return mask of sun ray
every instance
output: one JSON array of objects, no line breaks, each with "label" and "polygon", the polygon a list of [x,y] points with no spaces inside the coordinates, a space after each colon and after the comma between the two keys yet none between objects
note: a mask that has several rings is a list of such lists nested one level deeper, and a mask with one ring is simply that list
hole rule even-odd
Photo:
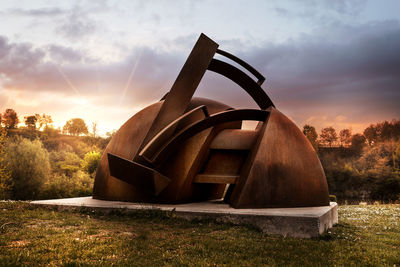
[{"label": "sun ray", "polygon": [[69,86],[76,94],[80,96],[80,94],[76,87],[73,85],[71,81],[67,76],[61,69],[58,65],[54,65],[56,66],[56,68],[66,82]]},{"label": "sun ray", "polygon": [[121,105],[126,95],[128,89],[132,81],[133,77],[135,73],[139,62],[140,62],[143,50],[141,49],[138,56],[136,61],[131,71],[127,81],[123,90],[122,94],[120,98],[120,103]]}]

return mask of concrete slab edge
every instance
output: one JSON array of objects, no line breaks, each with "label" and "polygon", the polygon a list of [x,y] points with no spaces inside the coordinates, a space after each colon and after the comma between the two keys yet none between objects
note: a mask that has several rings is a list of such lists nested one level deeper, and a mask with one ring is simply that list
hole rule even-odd
[{"label": "concrete slab edge", "polygon": [[[59,202],[56,200],[49,200],[47,201],[32,201],[31,204],[51,208],[57,208],[57,210],[68,210],[87,209],[99,211],[106,214],[117,211],[123,214],[135,213],[140,210],[153,210],[165,212],[172,212],[176,217],[188,220],[201,219],[210,219],[218,222],[231,223],[237,225],[250,225],[259,229],[264,233],[277,235],[281,235],[286,237],[307,238],[317,237],[333,226],[338,223],[338,208],[337,204],[333,202],[320,213],[303,216],[287,212],[283,215],[273,214],[263,214],[259,212],[252,214],[248,212],[244,213],[234,209],[234,213],[229,211],[219,212],[215,210],[191,210],[187,204],[177,205],[162,205],[114,202],[115,206],[105,205],[104,206],[88,203],[85,201],[73,203],[63,202]],[[255,209],[259,211],[268,209]],[[197,206],[202,204],[196,202]],[[290,209],[279,209],[282,210],[292,210]]]}]

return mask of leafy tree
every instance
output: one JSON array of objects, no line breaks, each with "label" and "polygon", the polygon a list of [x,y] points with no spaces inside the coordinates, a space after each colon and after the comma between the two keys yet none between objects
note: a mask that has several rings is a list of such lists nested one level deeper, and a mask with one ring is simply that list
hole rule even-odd
[{"label": "leafy tree", "polygon": [[376,129],[375,125],[371,125],[365,129],[363,133],[365,137],[368,142],[369,145],[373,145],[372,144],[377,142],[378,140],[378,136],[377,127]]},{"label": "leafy tree", "polygon": [[19,121],[17,113],[12,109],[6,109],[2,116],[2,122],[5,127],[9,129],[14,129],[18,125]]},{"label": "leafy tree", "polygon": [[310,142],[315,150],[318,151],[318,140],[317,142],[318,135],[314,127],[306,124],[306,125],[303,126],[303,133],[307,138]]},{"label": "leafy tree", "polygon": [[50,127],[53,122],[53,121],[50,115],[47,115],[43,113],[43,115],[37,114],[35,114],[36,120],[37,118],[38,129],[41,130],[43,128]]},{"label": "leafy tree", "polygon": [[332,147],[332,144],[337,141],[338,138],[335,129],[332,127],[326,127],[321,130],[320,138],[322,142],[329,145],[329,147]]},{"label": "leafy tree", "polygon": [[393,120],[390,122],[386,121],[377,123],[376,124],[372,124],[364,130],[364,136],[365,136],[367,140],[369,145],[371,145],[388,140],[400,140],[400,120]]},{"label": "leafy tree", "polygon": [[342,146],[348,147],[351,143],[352,134],[350,129],[343,129],[339,132],[339,136],[340,140]]},{"label": "leafy tree", "polygon": [[101,155],[99,152],[94,151],[86,153],[82,162],[82,168],[90,174],[94,173],[96,170],[101,159]]},{"label": "leafy tree", "polygon": [[72,176],[73,173],[78,171],[81,165],[82,161],[80,157],[76,154],[73,152],[64,152],[63,155],[64,159],[63,160],[59,160],[58,165],[59,168],[64,174],[68,176]]},{"label": "leafy tree", "polygon": [[106,132],[106,136],[110,139],[116,134],[116,130],[113,130],[109,132]]},{"label": "leafy tree", "polygon": [[350,149],[351,149],[353,153],[359,155],[361,152],[363,148],[366,144],[366,139],[363,135],[359,134],[356,134],[352,136],[351,141]]},{"label": "leafy tree", "polygon": [[75,136],[83,134],[88,134],[88,129],[83,119],[79,118],[74,118],[68,121],[67,121],[63,128],[63,131],[68,133],[71,135],[75,135]]},{"label": "leafy tree", "polygon": [[12,179],[14,184],[12,189],[13,197],[16,199],[36,199],[41,188],[48,178],[50,173],[50,166],[48,152],[43,146],[41,141],[37,139],[33,141],[21,138],[17,138],[14,142],[10,142],[7,146],[7,161],[10,167]]},{"label": "leafy tree", "polygon": [[369,178],[374,182],[369,186],[371,192],[370,194],[372,199],[377,199],[387,201],[394,201],[398,199],[400,192],[400,176],[395,170],[393,158],[396,148],[396,143],[392,141],[387,141],[383,142],[380,142],[373,146],[365,147],[361,155],[356,161],[356,166],[359,172],[365,177]]},{"label": "leafy tree", "polygon": [[25,117],[24,118],[24,122],[27,127],[27,128],[35,130],[36,128],[37,117],[35,116],[27,116]]},{"label": "leafy tree", "polygon": [[0,199],[4,199],[7,198],[9,192],[12,187],[11,175],[8,164],[7,165],[6,158],[7,154],[6,156],[5,146],[7,133],[5,129],[1,128],[0,129]]},{"label": "leafy tree", "polygon": [[49,137],[53,138],[59,135],[61,131],[60,131],[59,127],[58,129],[53,129],[55,128],[51,125],[46,125],[43,129],[43,134],[45,137]]},{"label": "leafy tree", "polygon": [[377,124],[379,128],[380,134],[380,140],[382,141],[389,140],[394,138],[393,127],[392,127],[393,125],[387,121],[383,121],[385,122],[379,123]]}]

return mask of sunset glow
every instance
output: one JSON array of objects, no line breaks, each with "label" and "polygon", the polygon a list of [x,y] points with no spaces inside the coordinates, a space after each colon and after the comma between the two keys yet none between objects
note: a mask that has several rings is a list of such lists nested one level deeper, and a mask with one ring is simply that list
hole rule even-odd
[{"label": "sunset glow", "polygon": [[[136,112],[161,98],[170,88],[199,34],[203,32],[219,43],[221,48],[238,56],[257,68],[267,79],[263,87],[279,109],[290,117],[300,127],[309,123],[319,130],[330,125],[339,130],[350,127],[354,132],[361,132],[371,123],[400,118],[400,34],[399,1],[315,1],[217,1],[138,1],[105,1],[1,1],[0,7],[2,23],[0,34],[0,113],[7,108],[15,109],[22,122],[23,116],[46,113],[52,116],[55,127],[62,127],[68,119],[78,117],[84,119],[87,125],[97,122],[100,134],[117,129]],[[237,108],[255,107],[249,96],[230,81],[212,73],[207,73],[195,95],[223,101]]]}]

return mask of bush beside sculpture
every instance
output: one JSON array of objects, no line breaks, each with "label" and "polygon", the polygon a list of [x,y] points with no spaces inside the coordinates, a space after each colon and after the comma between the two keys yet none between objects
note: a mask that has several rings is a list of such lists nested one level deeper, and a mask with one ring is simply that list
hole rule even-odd
[{"label": "bush beside sculpture", "polygon": [[[98,147],[101,143],[89,137],[75,137],[56,134],[51,138],[38,138],[31,140],[23,137],[27,134],[19,134],[30,130],[24,129],[18,129],[18,134],[12,133],[10,137],[3,136],[3,151],[0,155],[0,159],[3,159],[4,163],[0,164],[3,168],[0,174],[0,199],[16,199],[20,200],[31,199],[41,199],[83,196],[91,195],[93,184],[93,174],[98,164],[102,149]],[[35,136],[43,137],[43,132],[37,132]]]}]

